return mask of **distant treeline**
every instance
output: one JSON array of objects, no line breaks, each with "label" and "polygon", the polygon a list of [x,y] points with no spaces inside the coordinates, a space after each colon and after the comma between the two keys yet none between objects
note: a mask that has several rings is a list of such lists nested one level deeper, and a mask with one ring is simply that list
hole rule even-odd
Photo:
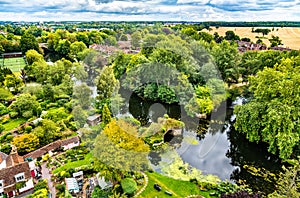
[{"label": "distant treeline", "polygon": [[261,22],[203,22],[202,24],[205,26],[213,26],[238,27],[300,27],[300,22],[294,21],[279,21],[277,22],[263,21]]},{"label": "distant treeline", "polygon": [[108,28],[116,30],[117,29],[121,29],[140,28],[150,26],[154,26],[158,27],[165,26],[171,26],[176,25],[180,27],[182,25],[190,25],[198,28],[195,29],[198,29],[213,27],[300,27],[300,21],[280,21],[274,22],[270,21],[252,22],[236,22],[216,21],[200,22],[178,21],[144,21],[146,22],[139,21],[135,22],[133,21],[129,22],[121,21],[117,22],[107,21],[93,21],[89,22],[71,21],[58,22],[50,21],[41,23],[39,22],[18,22],[4,21],[0,21],[0,26],[9,25],[13,27],[21,26],[24,27],[34,25],[40,25],[57,29],[65,29],[69,30],[75,27],[78,28]]}]

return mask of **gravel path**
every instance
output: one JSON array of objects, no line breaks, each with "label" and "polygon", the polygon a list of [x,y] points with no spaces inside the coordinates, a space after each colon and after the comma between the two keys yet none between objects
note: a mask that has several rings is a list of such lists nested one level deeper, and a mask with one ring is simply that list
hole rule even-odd
[{"label": "gravel path", "polygon": [[42,177],[43,179],[47,179],[48,183],[48,185],[50,192],[52,196],[52,198],[55,198],[56,196],[56,191],[52,181],[51,180],[51,175],[49,170],[46,165],[46,163],[43,163],[42,166]]},{"label": "gravel path", "polygon": [[134,197],[137,197],[144,191],[148,184],[148,176],[143,172],[140,173],[144,176],[145,181],[144,182],[144,186],[136,193]]}]

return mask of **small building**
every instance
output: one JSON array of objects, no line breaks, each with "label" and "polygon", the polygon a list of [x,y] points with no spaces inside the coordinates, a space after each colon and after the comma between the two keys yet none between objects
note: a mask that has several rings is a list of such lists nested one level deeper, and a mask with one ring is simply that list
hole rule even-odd
[{"label": "small building", "polygon": [[74,178],[65,178],[66,188],[70,193],[75,193],[75,194],[79,192],[80,190],[79,191],[79,186],[77,180]]},{"label": "small building", "polygon": [[35,125],[36,127],[38,124],[39,123],[44,119],[42,118],[38,118],[36,119],[31,121],[31,123]]},{"label": "small building", "polygon": [[72,174],[73,178],[75,178],[77,180],[83,180],[83,171],[78,171],[80,172],[76,172]]},{"label": "small building", "polygon": [[20,195],[33,189],[34,188],[33,179],[31,172],[31,166],[30,168],[29,162],[25,161],[24,160],[21,156],[19,156],[15,147],[13,147],[11,152],[8,156],[2,153],[0,155],[1,164],[0,167],[0,195],[5,195],[9,197],[13,197],[17,195]]},{"label": "small building", "polygon": [[10,53],[3,53],[2,56],[4,58],[10,58],[23,57],[23,56],[22,52],[14,52]]},{"label": "small building", "polygon": [[100,123],[101,121],[101,115],[100,114],[96,114],[92,116],[89,116],[87,119],[87,124],[91,126],[94,126]]}]

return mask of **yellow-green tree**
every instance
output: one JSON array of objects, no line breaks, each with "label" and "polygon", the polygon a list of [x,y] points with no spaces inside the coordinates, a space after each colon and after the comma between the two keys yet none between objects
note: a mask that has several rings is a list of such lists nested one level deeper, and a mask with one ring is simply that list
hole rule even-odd
[{"label": "yellow-green tree", "polygon": [[143,140],[138,137],[137,128],[126,122],[122,120],[118,120],[113,119],[110,123],[108,123],[100,135],[98,135],[95,141],[93,153],[97,160],[104,164],[105,164],[119,170],[126,171],[137,171],[149,169],[148,168],[149,163],[147,157],[149,150],[149,146],[145,144]]},{"label": "yellow-green tree", "polygon": [[102,122],[104,125],[104,126],[110,122],[112,118],[111,117],[111,113],[107,105],[108,104],[104,104],[102,112]]},{"label": "yellow-green tree", "polygon": [[97,97],[99,100],[108,99],[113,96],[114,93],[118,90],[119,86],[119,81],[115,78],[114,74],[113,67],[109,66],[105,66],[102,70],[99,77],[98,77],[96,81],[97,85],[97,89],[98,97]]},{"label": "yellow-green tree", "polygon": [[9,109],[18,113],[19,115],[24,117],[25,118],[30,118],[33,116],[39,116],[41,112],[41,107],[39,103],[37,101],[35,96],[31,96],[30,94],[22,94],[18,96],[18,97],[9,107]]},{"label": "yellow-green tree", "polygon": [[23,135],[14,137],[12,144],[16,146],[20,155],[23,155],[32,151],[33,151],[38,148],[39,144],[39,140],[37,136],[33,134],[25,134]]},{"label": "yellow-green tree", "polygon": [[42,120],[39,126],[34,129],[32,133],[35,135],[39,138],[40,145],[43,146],[48,144],[60,138],[62,134],[61,135],[60,129],[57,125],[56,123],[55,123],[51,120],[43,119],[45,120]]}]

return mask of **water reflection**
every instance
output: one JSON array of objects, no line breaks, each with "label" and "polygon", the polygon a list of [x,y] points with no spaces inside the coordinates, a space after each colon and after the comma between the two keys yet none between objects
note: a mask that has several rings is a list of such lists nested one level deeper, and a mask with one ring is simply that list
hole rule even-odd
[{"label": "water reflection", "polygon": [[235,128],[231,126],[229,132],[227,133],[231,143],[226,155],[231,161],[232,165],[240,168],[234,170],[230,176],[230,179],[237,183],[240,183],[240,181],[245,181],[249,185],[256,191],[261,191],[269,193],[269,192],[273,192],[275,182],[273,181],[269,182],[258,176],[253,175],[244,168],[244,165],[250,165],[256,168],[260,168],[265,169],[273,173],[277,173],[280,169],[281,165],[279,158],[276,156],[267,152],[267,146],[263,144],[250,143],[243,135],[238,135],[240,134],[233,129]]},{"label": "water reflection", "polygon": [[[230,104],[222,103],[219,109],[215,112],[207,120],[199,119],[193,119],[187,116],[183,109],[178,105],[159,104],[151,101],[146,101],[139,97],[133,94],[129,100],[129,112],[144,125],[150,124],[148,122],[156,121],[158,117],[161,117],[166,114],[173,118],[180,119],[185,122],[186,127],[183,133],[183,138],[192,138],[197,142],[193,144],[188,141],[181,140],[176,144],[181,143],[176,149],[177,153],[181,156],[184,161],[189,163],[190,165],[199,169],[205,174],[213,174],[218,176],[223,180],[229,180],[233,182],[238,183],[243,180],[256,191],[269,192],[275,187],[273,182],[266,183],[262,178],[250,174],[244,167],[244,165],[251,165],[257,168],[263,168],[271,172],[275,173],[281,168],[280,160],[275,156],[267,152],[266,145],[251,143],[246,139],[244,135],[235,131],[233,125],[235,118],[233,114],[233,107],[237,104],[241,104],[244,100],[240,98]],[[162,160],[157,152],[152,152],[149,156],[153,164],[156,165]]]}]

